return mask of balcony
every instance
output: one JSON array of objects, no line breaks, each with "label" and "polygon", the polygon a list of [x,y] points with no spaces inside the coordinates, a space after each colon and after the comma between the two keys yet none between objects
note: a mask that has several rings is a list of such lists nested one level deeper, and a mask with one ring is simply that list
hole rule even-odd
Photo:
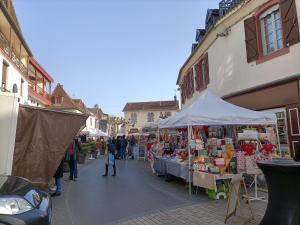
[{"label": "balcony", "polygon": [[7,56],[8,57],[9,57],[14,64],[20,71],[22,73],[25,75],[27,74],[27,67],[25,66],[16,52],[18,51],[14,50],[16,49],[10,48],[10,42],[5,38],[4,34],[0,32],[0,47]]},{"label": "balcony", "polygon": [[51,86],[52,81],[53,83],[53,78],[42,68],[34,58],[30,58],[29,61],[28,71],[29,85],[29,94],[36,99],[37,99],[46,105],[50,105],[51,104],[50,100]]},{"label": "balcony", "polygon": [[246,0],[222,0],[219,4],[219,13],[221,19],[223,17],[239,5],[245,1]]}]

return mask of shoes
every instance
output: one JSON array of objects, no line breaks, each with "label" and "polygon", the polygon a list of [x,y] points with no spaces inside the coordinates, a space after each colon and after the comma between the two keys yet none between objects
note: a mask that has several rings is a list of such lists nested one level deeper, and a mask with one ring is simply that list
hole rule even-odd
[{"label": "shoes", "polygon": [[114,174],[111,176],[116,176],[116,174]]},{"label": "shoes", "polygon": [[62,194],[58,192],[54,192],[56,193],[51,194],[51,197],[56,197],[61,195]]},{"label": "shoes", "polygon": [[75,178],[72,180],[76,182],[78,179],[79,178]]},{"label": "shoes", "polygon": [[70,181],[74,179],[70,177],[69,178]]},{"label": "shoes", "polygon": [[107,177],[108,175],[107,174],[103,174],[102,176]]}]

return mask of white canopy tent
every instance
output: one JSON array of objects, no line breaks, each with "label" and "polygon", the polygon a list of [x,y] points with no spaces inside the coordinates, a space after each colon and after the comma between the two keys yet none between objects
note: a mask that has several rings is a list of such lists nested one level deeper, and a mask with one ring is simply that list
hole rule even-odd
[{"label": "white canopy tent", "polygon": [[[181,128],[188,127],[188,137],[189,143],[191,139],[192,127],[194,126],[211,125],[209,126],[218,125],[275,125],[276,127],[278,140],[279,140],[278,136],[277,121],[276,115],[271,113],[259,112],[243,108],[232,104],[225,101],[219,97],[207,90],[205,90],[192,104],[188,106],[178,113],[166,119],[160,121],[158,125],[159,128]],[[189,149],[189,179],[190,185],[189,191],[191,195],[191,170],[190,147]]]},{"label": "white canopy tent", "polygon": [[104,131],[102,131],[98,129],[94,130],[89,131],[89,136],[94,137],[108,137],[108,134],[103,132]]},{"label": "white canopy tent", "polygon": [[234,105],[223,100],[219,97],[207,90],[202,93],[202,95],[197,99],[189,106],[173,116],[166,119],[162,120],[158,123],[159,128],[174,128],[191,126],[208,125],[275,125],[277,122],[276,115],[271,113],[259,112],[247,109]]}]

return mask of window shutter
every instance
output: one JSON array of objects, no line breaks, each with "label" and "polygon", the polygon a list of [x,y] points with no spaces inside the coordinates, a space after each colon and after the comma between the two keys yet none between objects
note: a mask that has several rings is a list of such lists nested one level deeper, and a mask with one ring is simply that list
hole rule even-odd
[{"label": "window shutter", "polygon": [[199,60],[199,61],[196,67],[197,69],[197,73],[196,75],[197,79],[196,88],[197,86],[197,91],[201,91],[203,89],[203,85],[204,81],[203,80],[202,65],[203,59]]},{"label": "window shutter", "polygon": [[199,89],[198,85],[198,81],[199,77],[198,78],[199,71],[199,67],[198,63],[196,63],[195,68],[195,78],[194,82],[196,83],[196,91],[200,90]]},{"label": "window shutter", "polygon": [[181,101],[183,105],[185,102],[185,91],[184,84],[185,83],[181,84],[180,89],[181,87]]},{"label": "window shutter", "polygon": [[205,58],[205,67],[206,65],[205,71],[206,69],[205,78],[205,85],[207,86],[209,83],[210,82],[209,77],[209,64],[208,57],[208,53],[206,53]]},{"label": "window shutter", "polygon": [[282,25],[284,42],[285,46],[289,46],[297,43],[300,42],[299,28],[297,16],[296,5],[296,0],[280,0],[280,8],[282,21]]},{"label": "window shutter", "polygon": [[190,89],[190,97],[192,97],[194,93],[194,71],[192,67],[189,74]]},{"label": "window shutter", "polygon": [[244,21],[245,33],[245,38],[247,55],[247,59],[248,63],[254,61],[258,59],[258,55],[257,36],[256,21],[255,17],[250,17],[252,18],[247,19]]}]

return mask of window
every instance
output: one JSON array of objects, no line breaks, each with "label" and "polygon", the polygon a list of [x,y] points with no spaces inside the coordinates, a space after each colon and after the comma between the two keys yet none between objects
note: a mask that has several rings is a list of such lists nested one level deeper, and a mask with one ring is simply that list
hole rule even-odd
[{"label": "window", "polygon": [[266,55],[273,52],[283,48],[284,47],[283,42],[282,25],[280,13],[279,6],[275,6],[260,16],[261,29],[262,41],[263,50],[263,54]]},{"label": "window", "polygon": [[8,66],[9,66],[8,63],[7,64],[4,60],[3,62],[2,69],[2,78],[1,89],[4,91],[8,90],[7,89],[7,82]]},{"label": "window", "polygon": [[195,66],[195,75],[196,89],[197,91],[201,91],[206,88],[209,83],[209,69],[208,58],[208,54],[205,54],[205,55],[201,57],[197,64]]},{"label": "window", "polygon": [[154,113],[152,112],[148,112],[148,122],[154,122]]},{"label": "window", "polygon": [[172,116],[171,115],[171,113],[172,112],[169,111],[165,112],[165,116],[168,117]]},{"label": "window", "polygon": [[137,114],[135,113],[131,113],[131,118],[130,116],[131,120],[131,124],[132,122],[133,124],[137,122]]},{"label": "window", "polygon": [[52,103],[53,103],[57,105],[61,105],[63,102],[63,96],[58,96],[60,95],[52,97],[53,101],[52,99]]},{"label": "window", "polygon": [[24,89],[23,91],[24,87],[24,81],[25,80],[21,79],[20,93],[20,96],[24,97]]}]

